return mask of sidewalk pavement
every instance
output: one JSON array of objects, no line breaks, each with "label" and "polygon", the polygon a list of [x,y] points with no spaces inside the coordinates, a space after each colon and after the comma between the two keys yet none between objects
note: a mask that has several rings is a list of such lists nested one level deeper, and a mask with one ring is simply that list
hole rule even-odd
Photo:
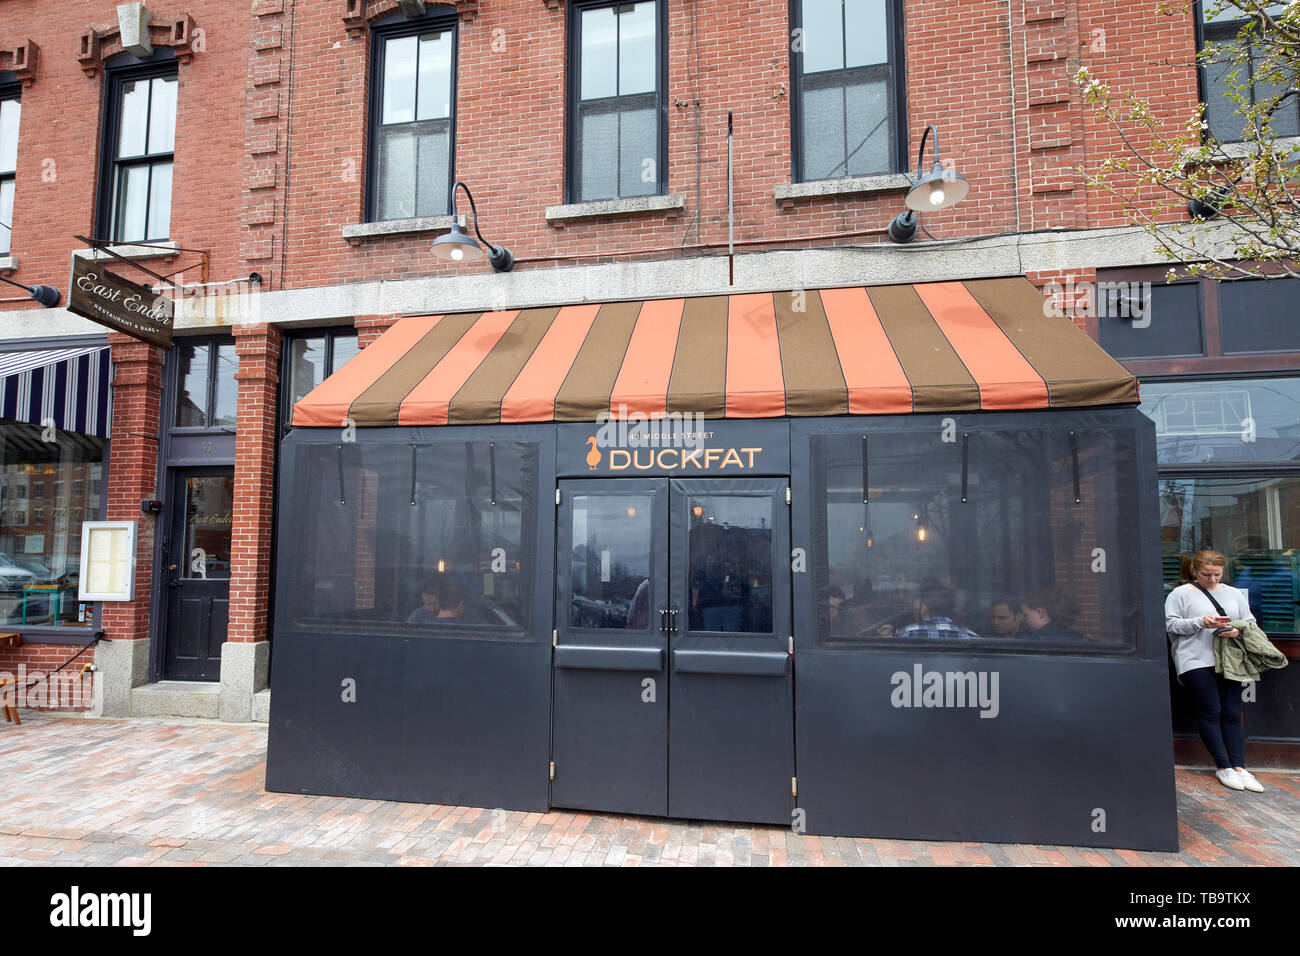
[{"label": "sidewalk pavement", "polygon": [[22,726],[0,725],[0,865],[456,865],[849,865],[922,866],[939,865],[1175,866],[1300,864],[1300,774],[1256,772],[1266,793],[1230,792],[1207,770],[1176,770],[1181,851],[1177,854],[1069,847],[839,838],[798,835],[787,828],[690,822],[571,811],[537,813],[272,793],[264,790],[266,726],[219,723],[71,718],[25,711]]}]

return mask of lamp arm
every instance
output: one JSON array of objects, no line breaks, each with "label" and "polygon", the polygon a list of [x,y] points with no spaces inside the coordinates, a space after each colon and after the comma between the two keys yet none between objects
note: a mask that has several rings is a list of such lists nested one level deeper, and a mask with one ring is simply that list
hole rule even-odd
[{"label": "lamp arm", "polygon": [[490,248],[493,249],[497,248],[494,244],[487,240],[483,237],[479,227],[476,206],[469,188],[462,182],[458,180],[453,184],[453,199],[456,187],[459,187],[465,194],[470,204],[474,222],[474,231],[480,241]]},{"label": "lamp arm", "polygon": [[0,282],[4,282],[11,285],[24,290],[30,292],[30,287],[22,283],[10,279],[6,277],[0,276]]},{"label": "lamp arm", "polygon": [[939,160],[939,155],[937,129],[935,125],[931,124],[926,126],[918,151],[917,173],[918,179],[923,175],[923,167],[922,162],[926,141],[933,133],[934,144],[932,148],[936,164]]}]

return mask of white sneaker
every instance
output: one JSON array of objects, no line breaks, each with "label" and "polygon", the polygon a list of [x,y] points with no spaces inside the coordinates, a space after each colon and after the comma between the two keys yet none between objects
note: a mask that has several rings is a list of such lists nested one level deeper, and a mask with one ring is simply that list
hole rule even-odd
[{"label": "white sneaker", "polygon": [[1265,789],[1248,770],[1233,770],[1245,789],[1254,792],[1264,792]]},{"label": "white sneaker", "polygon": [[1221,769],[1216,771],[1216,775],[1223,785],[1231,789],[1240,791],[1246,789],[1246,785],[1236,770],[1232,768]]}]

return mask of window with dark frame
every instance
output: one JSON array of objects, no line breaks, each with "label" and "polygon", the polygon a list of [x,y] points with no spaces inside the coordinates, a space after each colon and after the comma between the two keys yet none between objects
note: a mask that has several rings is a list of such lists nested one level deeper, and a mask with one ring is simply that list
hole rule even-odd
[{"label": "window with dark frame", "polygon": [[666,65],[665,60],[666,4],[656,0],[633,2],[601,2],[572,4],[569,22],[568,195],[572,203],[658,195],[666,192]]},{"label": "window with dark frame", "polygon": [[234,342],[227,339],[178,342],[173,350],[175,364],[176,398],[173,423],[175,428],[233,428],[236,423],[238,358]]},{"label": "window with dark frame", "polygon": [[794,180],[801,182],[881,174],[908,170],[902,63],[902,4],[896,0],[791,0],[792,108]]},{"label": "window with dark frame", "polygon": [[121,63],[108,69],[100,200],[97,234],[119,243],[164,241],[170,237],[172,182],[178,82],[176,63],[169,50],[160,50],[144,63],[126,53]]},{"label": "window with dark frame", "polygon": [[282,349],[284,367],[281,376],[282,383],[281,420],[284,429],[290,428],[294,404],[361,351],[355,328],[346,327],[337,329],[317,330],[285,337]]},{"label": "window with dark frame", "polygon": [[369,221],[430,217],[450,214],[453,173],[457,26],[454,12],[432,14],[412,20],[398,14],[375,25],[372,31],[371,124],[370,128],[367,215]]},{"label": "window with dark frame", "polygon": [[14,204],[18,135],[21,111],[20,88],[17,84],[0,84],[0,256],[8,256],[11,250],[12,238],[11,232]]},{"label": "window with dark frame", "polygon": [[[1234,70],[1239,75],[1243,65],[1233,63],[1231,51],[1239,42],[1247,44],[1246,76],[1238,75],[1236,84],[1248,94],[1250,107],[1266,102],[1284,91],[1284,86],[1255,79],[1255,72],[1262,57],[1257,51],[1257,42],[1248,38],[1238,41],[1239,31],[1251,21],[1241,15],[1241,11],[1218,0],[1203,0],[1197,4],[1197,31],[1198,52],[1210,44],[1222,51],[1222,55],[1199,68],[1202,98],[1206,105],[1205,118],[1211,135],[1221,143],[1242,141],[1245,120],[1237,111],[1240,106],[1229,97]],[[1300,136],[1300,96],[1293,95],[1282,103],[1272,118],[1272,131],[1275,136]],[[1287,4],[1279,3],[1270,8],[1271,13],[1280,12]]]}]

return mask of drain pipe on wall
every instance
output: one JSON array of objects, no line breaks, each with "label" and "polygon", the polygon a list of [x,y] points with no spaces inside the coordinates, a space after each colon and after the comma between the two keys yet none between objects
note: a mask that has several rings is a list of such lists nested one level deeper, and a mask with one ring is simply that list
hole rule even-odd
[{"label": "drain pipe on wall", "polygon": [[728,212],[728,230],[729,234],[728,243],[729,285],[734,286],[734,217],[733,194],[733,126],[732,109],[727,111],[727,190]]}]

